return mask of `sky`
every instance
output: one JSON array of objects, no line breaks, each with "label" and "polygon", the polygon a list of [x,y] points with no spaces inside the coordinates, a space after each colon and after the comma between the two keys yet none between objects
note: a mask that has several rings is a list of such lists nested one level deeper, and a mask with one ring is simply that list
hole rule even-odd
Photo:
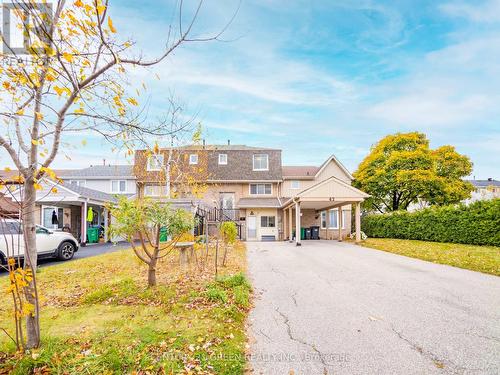
[{"label": "sky", "polygon": [[[473,176],[479,179],[491,177],[499,179],[500,149],[500,0],[450,1],[403,0],[383,1],[344,1],[224,0],[205,0],[192,34],[201,37],[213,35],[223,28],[237,9],[237,16],[218,41],[185,44],[160,65],[152,69],[135,73],[134,80],[142,79],[148,83],[148,114],[152,120],[166,114],[168,97],[172,94],[182,102],[187,116],[194,116],[202,125],[207,143],[227,143],[279,148],[283,150],[283,164],[318,165],[333,153],[353,172],[369,151],[370,146],[386,135],[398,132],[420,131],[427,135],[433,147],[449,144],[470,157],[474,164]],[[112,0],[109,10],[119,34],[133,38],[145,56],[154,56],[161,52],[169,24],[174,21],[177,0]],[[73,161],[60,157],[53,166],[59,168],[82,167],[103,162],[122,163],[128,162],[96,135],[87,134],[87,145],[68,151]],[[194,2],[186,0],[183,15],[186,24],[192,14]],[[10,164],[3,153],[0,160]]]}]

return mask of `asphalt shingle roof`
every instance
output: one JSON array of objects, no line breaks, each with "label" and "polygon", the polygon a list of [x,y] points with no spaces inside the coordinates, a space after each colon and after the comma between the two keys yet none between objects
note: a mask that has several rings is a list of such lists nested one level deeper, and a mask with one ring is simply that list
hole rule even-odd
[{"label": "asphalt shingle roof", "polygon": [[240,208],[262,208],[266,207],[273,208],[277,208],[281,207],[281,202],[276,198],[242,198],[238,201],[237,206]]},{"label": "asphalt shingle roof", "polygon": [[319,168],[320,167],[314,166],[284,166],[283,165],[282,170],[283,177],[295,176],[298,177],[314,177],[317,172],[318,172]]},{"label": "asphalt shingle roof", "polygon": [[122,178],[134,176],[133,171],[133,165],[97,165],[95,166],[91,166],[83,169],[67,170],[60,170],[58,176],[61,178],[67,178],[76,177],[80,178],[89,177],[122,177]]},{"label": "asphalt shingle roof", "polygon": [[473,186],[478,187],[498,186],[500,186],[500,181],[498,180],[492,179],[488,179],[486,180],[467,180],[467,182],[470,182]]},{"label": "asphalt shingle roof", "polygon": [[101,201],[110,202],[115,202],[117,201],[116,197],[110,194],[100,191],[84,187],[79,186],[74,183],[69,184],[64,184],[64,187],[76,193],[85,198],[93,199]]}]

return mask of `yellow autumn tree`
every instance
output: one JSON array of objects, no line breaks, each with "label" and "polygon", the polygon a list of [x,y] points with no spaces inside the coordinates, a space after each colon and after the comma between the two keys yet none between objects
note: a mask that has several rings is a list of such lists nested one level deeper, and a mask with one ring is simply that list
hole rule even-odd
[{"label": "yellow autumn tree", "polygon": [[186,12],[182,12],[182,0],[177,10],[176,25],[171,25],[157,44],[164,47],[155,58],[147,59],[135,49],[133,40],[121,40],[111,17],[107,0],[44,1],[14,0],[9,5],[8,10],[20,23],[12,26],[21,29],[25,38],[24,48],[14,48],[6,33],[2,33],[4,49],[1,55],[0,82],[2,89],[0,112],[3,121],[0,133],[0,148],[4,148],[19,171],[19,181],[23,186],[22,218],[24,239],[26,250],[25,269],[30,269],[33,276],[23,288],[27,302],[34,307],[26,319],[27,348],[39,347],[40,340],[39,305],[35,291],[37,258],[35,235],[35,212],[36,190],[41,188],[40,181],[43,177],[56,178],[50,167],[57,155],[61,152],[65,137],[69,133],[81,131],[94,131],[110,140],[128,140],[132,134],[146,133],[152,136],[163,136],[164,130],[147,124],[138,109],[140,91],[133,91],[127,84],[126,78],[130,68],[149,67],[164,61],[175,49],[185,43],[216,40],[228,25],[222,28],[220,33],[212,36],[199,38],[193,36],[193,28],[202,5],[201,0],[187,21]]}]

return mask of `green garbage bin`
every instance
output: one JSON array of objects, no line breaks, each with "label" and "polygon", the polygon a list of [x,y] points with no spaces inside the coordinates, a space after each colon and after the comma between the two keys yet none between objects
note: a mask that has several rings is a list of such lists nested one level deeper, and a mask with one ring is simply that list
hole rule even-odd
[{"label": "green garbage bin", "polygon": [[168,241],[167,227],[163,227],[161,228],[160,229],[160,242],[164,242]]},{"label": "green garbage bin", "polygon": [[301,240],[305,240],[306,238],[306,228],[302,227],[301,228]]},{"label": "green garbage bin", "polygon": [[99,228],[93,227],[89,227],[87,230],[87,242],[90,243],[98,243],[99,239]]}]

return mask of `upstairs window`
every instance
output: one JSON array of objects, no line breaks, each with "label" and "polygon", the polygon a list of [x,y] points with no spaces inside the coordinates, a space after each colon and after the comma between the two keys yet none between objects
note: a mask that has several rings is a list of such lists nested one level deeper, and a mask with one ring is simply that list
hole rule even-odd
[{"label": "upstairs window", "polygon": [[198,154],[190,154],[189,157],[189,163],[190,165],[194,165],[198,164]]},{"label": "upstairs window", "polygon": [[112,180],[111,183],[111,192],[114,193],[125,193],[126,191],[126,180]]},{"label": "upstairs window", "polygon": [[272,194],[272,184],[268,183],[264,183],[260,184],[250,184],[250,194],[253,195],[268,195]]},{"label": "upstairs window", "polygon": [[228,155],[226,154],[219,154],[218,157],[218,164],[221,165],[227,165],[228,161]]},{"label": "upstairs window", "polygon": [[147,170],[150,171],[158,171],[162,169],[164,162],[164,156],[162,155],[152,154],[148,159]]},{"label": "upstairs window", "polygon": [[298,180],[292,180],[291,183],[291,189],[300,189],[300,181]]},{"label": "upstairs window", "polygon": [[69,183],[72,184],[73,184],[80,187],[85,187],[86,183],[86,180],[69,180]]},{"label": "upstairs window", "polygon": [[269,164],[268,155],[266,154],[256,154],[254,155],[253,156],[253,170],[256,171],[265,171],[269,170]]}]

